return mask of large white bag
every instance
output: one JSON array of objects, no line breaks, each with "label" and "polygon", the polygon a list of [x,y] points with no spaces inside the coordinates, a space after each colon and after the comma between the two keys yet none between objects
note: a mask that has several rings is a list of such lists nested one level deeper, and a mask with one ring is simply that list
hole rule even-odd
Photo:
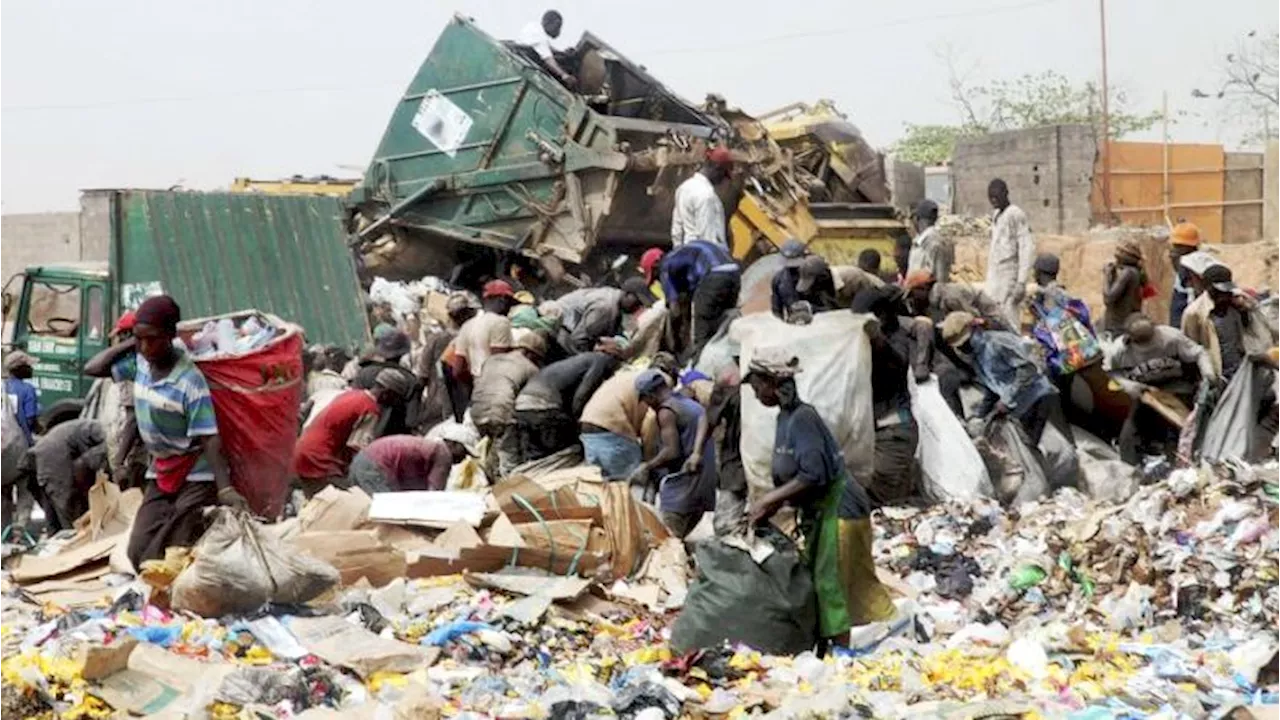
[{"label": "large white bag", "polygon": [[985,464],[962,423],[942,397],[935,379],[918,386],[911,377],[912,411],[918,425],[919,439],[917,449],[917,458],[922,471],[925,493],[930,499],[942,502],[966,502],[993,496],[994,490]]},{"label": "large white bag", "polygon": [[[872,316],[840,311],[817,313],[810,325],[790,325],[767,313],[747,315],[733,322],[729,336],[740,344],[740,368],[744,377],[754,353],[765,347],[781,347],[799,358],[801,370],[796,379],[800,399],[816,408],[843,452],[845,465],[855,479],[866,485],[873,468],[874,444],[874,424],[872,415],[870,343],[863,328]],[[754,490],[772,490],[771,467],[775,436],[777,409],[762,406],[745,383],[741,395],[742,432],[741,452],[748,483]]]}]

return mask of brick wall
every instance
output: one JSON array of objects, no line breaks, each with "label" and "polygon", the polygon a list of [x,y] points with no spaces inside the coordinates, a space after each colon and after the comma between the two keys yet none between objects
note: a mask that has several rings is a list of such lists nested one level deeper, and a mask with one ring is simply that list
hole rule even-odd
[{"label": "brick wall", "polygon": [[1097,149],[1093,129],[1087,125],[1060,125],[1017,131],[1000,132],[958,141],[952,158],[953,210],[956,214],[985,215],[991,210],[987,195],[987,184],[994,178],[1003,178],[1010,188],[1010,200],[1027,212],[1033,232],[1063,234],[1086,232],[1091,224],[1090,195]]},{"label": "brick wall", "polygon": [[[1261,200],[1263,196],[1264,181],[1263,174],[1263,153],[1226,152],[1225,157],[1224,198],[1227,202]],[[1227,206],[1223,209],[1223,228],[1222,243],[1248,243],[1262,239],[1263,225],[1263,203]]]},{"label": "brick wall", "polygon": [[889,155],[885,160],[885,172],[891,195],[891,203],[901,211],[909,213],[925,196],[925,182],[924,169],[918,165]]}]

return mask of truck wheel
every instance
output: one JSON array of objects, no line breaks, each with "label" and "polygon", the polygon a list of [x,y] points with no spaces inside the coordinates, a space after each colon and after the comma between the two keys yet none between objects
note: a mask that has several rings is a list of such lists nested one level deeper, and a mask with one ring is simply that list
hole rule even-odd
[{"label": "truck wheel", "polygon": [[83,400],[75,399],[65,399],[55,403],[41,415],[40,422],[45,432],[64,422],[78,418],[84,406]]}]

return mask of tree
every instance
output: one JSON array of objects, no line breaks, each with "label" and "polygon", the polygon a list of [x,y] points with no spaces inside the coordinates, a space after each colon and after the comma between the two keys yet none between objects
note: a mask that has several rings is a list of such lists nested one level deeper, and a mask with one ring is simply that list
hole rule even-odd
[{"label": "tree", "polygon": [[1275,117],[1280,104],[1280,33],[1261,34],[1256,31],[1251,31],[1238,40],[1235,50],[1227,54],[1221,71],[1222,79],[1216,92],[1206,92],[1196,88],[1192,92],[1192,97],[1223,101],[1222,111],[1226,117],[1255,117],[1259,127],[1246,133],[1242,142],[1253,145],[1277,137],[1278,128]]},{"label": "tree", "polygon": [[[958,125],[907,125],[905,135],[892,147],[892,151],[913,162],[935,164],[949,159],[957,139],[969,135],[1063,124],[1087,124],[1095,127],[1097,135],[1101,135],[1101,91],[1094,82],[1076,84],[1055,71],[1024,75],[1011,79],[999,79],[984,85],[970,86],[952,70],[950,74],[952,101],[962,118]],[[1109,134],[1112,139],[1151,128],[1162,118],[1159,112],[1140,114],[1127,111],[1128,99],[1125,92],[1112,88],[1109,106]]]}]

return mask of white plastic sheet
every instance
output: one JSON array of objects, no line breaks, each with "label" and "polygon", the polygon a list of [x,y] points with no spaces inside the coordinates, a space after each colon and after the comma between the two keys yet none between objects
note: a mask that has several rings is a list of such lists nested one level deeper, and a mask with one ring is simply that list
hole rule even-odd
[{"label": "white plastic sheet", "polygon": [[916,455],[922,471],[926,495],[939,501],[967,502],[983,497],[992,497],[994,491],[986,466],[963,425],[942,397],[935,379],[917,386],[912,377],[910,386],[912,397],[912,411],[920,431]]},{"label": "white plastic sheet", "polygon": [[[732,322],[729,336],[740,344],[740,368],[744,376],[754,354],[764,347],[782,347],[799,358],[802,371],[795,377],[800,399],[816,408],[843,452],[846,467],[855,478],[866,483],[873,467],[874,427],[872,415],[870,344],[863,327],[871,316],[835,311],[818,313],[810,325],[790,325],[767,313],[752,314]],[[771,466],[778,409],[764,407],[745,384],[742,391],[742,428],[741,447],[744,466],[749,485],[758,490],[772,490]]]}]

